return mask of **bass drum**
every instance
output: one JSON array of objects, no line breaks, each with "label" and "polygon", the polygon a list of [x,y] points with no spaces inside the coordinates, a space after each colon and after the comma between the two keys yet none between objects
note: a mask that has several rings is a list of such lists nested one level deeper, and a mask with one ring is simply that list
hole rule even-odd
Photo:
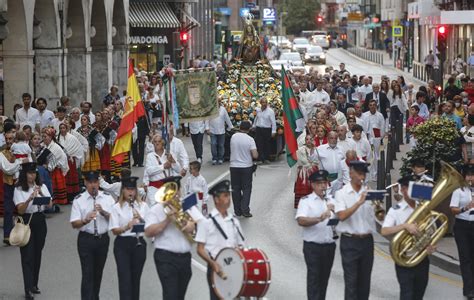
[{"label": "bass drum", "polygon": [[224,279],[214,273],[212,275],[212,284],[217,296],[223,299],[233,299],[237,297],[255,297],[260,298],[265,296],[271,282],[271,273],[270,262],[265,254],[262,250],[254,248],[223,248],[217,256],[216,260],[221,267],[226,279]]}]

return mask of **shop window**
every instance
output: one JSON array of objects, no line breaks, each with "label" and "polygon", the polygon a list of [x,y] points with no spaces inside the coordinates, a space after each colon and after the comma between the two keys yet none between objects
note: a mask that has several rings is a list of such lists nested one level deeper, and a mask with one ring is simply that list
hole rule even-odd
[{"label": "shop window", "polygon": [[130,57],[134,60],[135,66],[138,70],[143,71],[150,73],[157,71],[157,62],[159,61],[158,54],[158,50],[156,45],[137,45],[135,44],[130,46]]}]

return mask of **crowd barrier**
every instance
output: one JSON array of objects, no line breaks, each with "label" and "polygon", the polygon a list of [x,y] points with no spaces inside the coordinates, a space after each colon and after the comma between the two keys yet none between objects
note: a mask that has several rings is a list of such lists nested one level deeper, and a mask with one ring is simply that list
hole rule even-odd
[{"label": "crowd barrier", "polygon": [[364,48],[352,46],[351,46],[347,48],[349,52],[365,60],[367,60],[378,64],[383,65],[383,53],[378,51],[370,50]]}]

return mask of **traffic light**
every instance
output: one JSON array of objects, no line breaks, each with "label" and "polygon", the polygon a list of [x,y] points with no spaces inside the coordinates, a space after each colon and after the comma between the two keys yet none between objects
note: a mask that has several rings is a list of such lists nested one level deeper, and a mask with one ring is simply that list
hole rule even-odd
[{"label": "traffic light", "polygon": [[187,47],[189,38],[189,33],[186,31],[181,31],[180,34],[180,43],[183,47]]},{"label": "traffic light", "polygon": [[448,46],[447,42],[448,31],[446,26],[442,25],[438,27],[437,36],[438,45],[437,47],[439,55],[439,59],[443,62],[446,58],[447,46]]},{"label": "traffic light", "polygon": [[323,21],[323,17],[321,16],[317,16],[317,23],[322,23]]}]

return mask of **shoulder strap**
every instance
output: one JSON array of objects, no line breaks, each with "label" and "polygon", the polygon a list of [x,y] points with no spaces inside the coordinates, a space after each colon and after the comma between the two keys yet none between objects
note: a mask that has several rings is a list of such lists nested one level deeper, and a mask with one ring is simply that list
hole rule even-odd
[{"label": "shoulder strap", "polygon": [[236,226],[236,225],[233,218],[231,218],[231,221],[234,226],[236,229],[239,235],[243,242],[244,240],[245,242],[245,239],[242,234],[238,226]]},{"label": "shoulder strap", "polygon": [[218,230],[224,238],[226,240],[228,239],[227,235],[225,233],[222,228],[219,224],[215,219],[214,216],[211,216],[211,218],[214,224]]}]

